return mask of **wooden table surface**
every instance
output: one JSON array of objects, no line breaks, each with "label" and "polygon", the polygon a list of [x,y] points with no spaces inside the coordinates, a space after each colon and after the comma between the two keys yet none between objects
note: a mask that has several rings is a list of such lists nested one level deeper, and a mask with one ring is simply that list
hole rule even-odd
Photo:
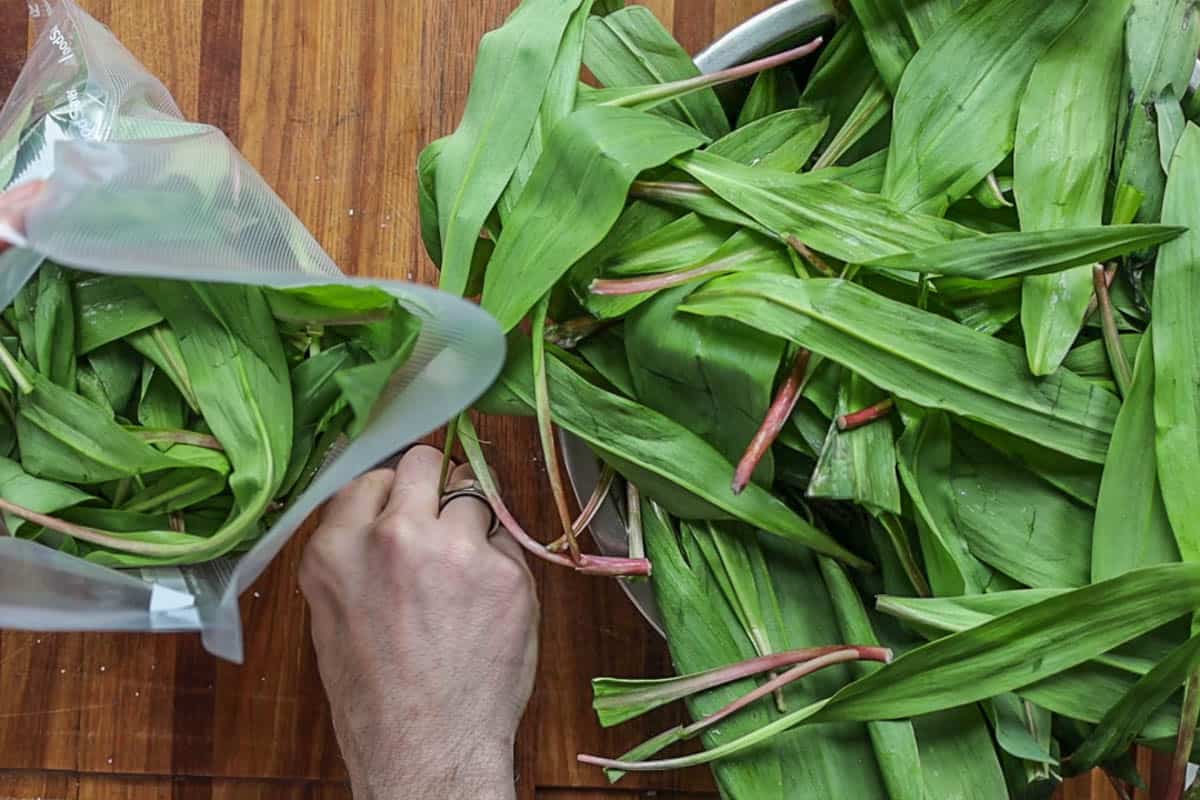
[{"label": "wooden table surface", "polygon": [[[516,0],[81,0],[171,90],[186,116],[222,127],[347,273],[434,282],[436,274],[419,244],[414,164],[421,145],[452,130],[464,102],[478,38],[505,18]],[[196,636],[0,634],[0,798],[268,799],[344,800],[349,794],[307,635],[307,614],[294,577],[305,536],[301,533],[243,601],[248,658],[242,667],[219,662],[203,651]],[[716,797],[705,770],[628,778],[618,789],[608,788],[598,771],[575,764],[577,752],[615,754],[675,721],[670,711],[612,731],[600,731],[588,707],[588,679],[594,675],[649,676],[669,674],[665,647],[638,618],[614,584],[536,567],[543,610],[540,679],[518,742],[519,783],[521,800]],[[531,427],[522,421],[492,420],[481,427],[514,509],[532,530],[553,530],[553,512],[542,496],[544,477]],[[693,53],[748,15],[770,4],[768,0],[649,0],[649,4]],[[0,96],[8,93],[29,44],[24,0],[0,0]],[[1072,781],[1064,798],[1114,798],[1100,777]]]}]

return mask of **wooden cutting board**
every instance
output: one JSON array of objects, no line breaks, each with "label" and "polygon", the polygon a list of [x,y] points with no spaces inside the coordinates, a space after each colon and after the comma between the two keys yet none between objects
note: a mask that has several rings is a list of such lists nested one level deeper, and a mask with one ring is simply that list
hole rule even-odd
[{"label": "wooden cutting board", "polygon": [[[422,145],[452,130],[464,103],[478,38],[510,12],[516,0],[81,0],[171,90],[186,116],[222,127],[348,274],[434,282],[436,274],[419,244],[414,163]],[[305,537],[301,533],[243,600],[248,659],[243,667],[218,662],[204,652],[195,636],[0,633],[0,798],[182,798],[343,800],[350,797],[307,635],[307,614],[294,577]],[[716,797],[706,771],[630,777],[618,790],[608,788],[599,772],[575,764],[576,752],[615,754],[678,720],[668,711],[612,731],[601,731],[590,712],[588,681],[593,675],[652,676],[670,673],[665,650],[612,583],[536,567],[543,610],[541,674],[517,747],[521,800],[572,800]],[[512,506],[533,531],[554,529],[533,429],[523,421],[495,420],[481,426]],[[765,0],[652,0],[648,3],[691,52],[770,3]],[[0,0],[0,94],[7,95],[29,44],[24,0]],[[1075,781],[1064,798],[1115,797],[1100,778]]]}]

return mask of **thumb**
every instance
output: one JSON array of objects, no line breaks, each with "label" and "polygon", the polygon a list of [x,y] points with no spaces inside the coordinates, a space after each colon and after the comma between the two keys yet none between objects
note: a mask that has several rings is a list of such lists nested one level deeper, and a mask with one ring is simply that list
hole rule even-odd
[{"label": "thumb", "polygon": [[[45,182],[38,180],[22,184],[0,195],[0,234],[19,237],[24,235],[26,215],[37,202],[45,187]],[[8,243],[0,240],[0,252],[8,247]]]}]

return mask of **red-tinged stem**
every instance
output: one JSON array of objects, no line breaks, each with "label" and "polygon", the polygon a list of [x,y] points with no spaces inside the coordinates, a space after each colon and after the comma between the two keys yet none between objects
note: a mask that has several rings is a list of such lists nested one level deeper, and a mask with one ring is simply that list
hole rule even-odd
[{"label": "red-tinged stem", "polygon": [[619,106],[632,106],[680,96],[686,93],[738,80],[797,60],[814,52],[821,47],[824,41],[822,37],[818,37],[803,45],[780,53],[720,71],[650,87],[642,91],[605,101],[600,105]]},{"label": "red-tinged stem", "polygon": [[730,266],[723,259],[709,264],[677,271],[623,279],[594,279],[589,287],[590,293],[598,295],[629,295],[662,290],[687,283],[714,274],[729,270]]},{"label": "red-tinged stem", "polygon": [[[1098,309],[1098,299],[1094,292],[1090,299],[1089,304],[1084,316],[1085,320],[1091,317]],[[1111,266],[1105,269],[1105,285],[1106,289],[1110,289],[1116,274],[1115,266]]]},{"label": "red-tinged stem", "polygon": [[1164,800],[1181,800],[1185,789],[1186,771],[1190,758],[1195,730],[1200,712],[1200,669],[1191,673],[1186,684],[1175,749]]},{"label": "red-tinged stem", "polygon": [[577,564],[569,556],[549,552],[546,548],[531,537],[520,525],[500,497],[484,488],[490,503],[500,523],[523,548],[533,555],[550,563],[574,569],[583,574],[610,576],[647,576],[651,574],[650,562],[644,559],[613,558],[583,554]]},{"label": "red-tinged stem", "polygon": [[125,552],[153,557],[168,557],[176,552],[173,546],[134,541],[115,536],[103,531],[72,523],[62,519],[34,511],[6,500],[0,499],[0,510],[43,527],[72,537],[79,540]]},{"label": "red-tinged stem", "polygon": [[[785,669],[839,652],[854,650],[860,654],[860,659],[889,663],[893,653],[887,648],[871,646],[843,645],[832,645],[798,649],[765,655],[699,673],[687,679],[674,683],[675,695],[682,698],[754,676]],[[653,700],[661,696],[661,687],[655,686],[646,689],[627,692],[613,699],[623,705]],[[605,706],[605,698],[599,696],[594,702],[597,708]]]},{"label": "red-tinged stem", "polygon": [[1093,269],[1093,280],[1096,298],[1101,315],[1103,336],[1108,356],[1121,397],[1127,396],[1132,382],[1132,371],[1121,345],[1113,307],[1110,298],[1105,268],[1098,264]]},{"label": "red-tinged stem", "polygon": [[651,563],[645,559],[613,558],[583,554],[577,563],[565,555],[550,552],[525,531],[504,503],[479,444],[477,433],[469,417],[465,414],[459,418],[460,441],[482,489],[497,519],[510,535],[529,553],[547,562],[574,569],[582,574],[612,576],[646,576],[651,574]]},{"label": "red-tinged stem", "polygon": [[894,401],[890,397],[879,402],[855,412],[840,416],[835,420],[839,431],[850,431],[880,419],[889,414],[894,406]]},{"label": "red-tinged stem", "polygon": [[[606,465],[597,484],[580,514],[571,525],[576,536],[582,535],[587,529],[609,494],[615,478],[615,471]],[[561,552],[568,546],[565,534],[546,547],[552,552]]]},{"label": "red-tinged stem", "polygon": [[626,558],[597,556],[589,554],[584,554],[576,568],[579,573],[587,575],[613,577],[649,577],[652,573],[651,562],[643,558]]},{"label": "red-tinged stem", "polygon": [[[884,648],[850,648],[842,647],[802,662],[708,716],[680,729],[676,741],[692,738],[755,702],[796,681],[819,670],[842,663],[860,660],[871,660],[886,663],[891,660],[891,651]],[[640,764],[583,754],[577,756],[578,762],[603,768],[623,771],[636,770]]]},{"label": "red-tinged stem", "polygon": [[797,354],[788,378],[779,389],[768,410],[761,425],[749,444],[744,454],[737,465],[731,487],[734,494],[740,494],[749,483],[758,465],[779,435],[794,409],[804,383],[811,354],[808,350],[800,350]]},{"label": "red-tinged stem", "polygon": [[[768,681],[712,714],[684,728],[684,738],[691,738],[755,702],[780,690],[799,679],[825,668],[850,661],[867,660],[888,663],[891,659],[891,651],[884,648],[848,648],[837,650],[798,664]],[[871,650],[870,654],[864,655],[864,650]]]},{"label": "red-tinged stem", "polygon": [[161,443],[184,444],[223,452],[224,448],[218,439],[211,435],[188,431],[156,430],[136,430],[132,432],[136,437],[147,443]]},{"label": "red-tinged stem", "polygon": [[836,272],[825,260],[793,234],[789,234],[785,238],[786,243],[817,270],[827,277],[836,277]]},{"label": "red-tinged stem", "polygon": [[567,549],[573,562],[579,563],[582,553],[576,538],[568,499],[559,464],[556,441],[553,434],[552,413],[545,359],[545,328],[550,298],[547,294],[536,307],[533,315],[532,346],[534,388],[537,425],[552,496],[559,517],[560,525],[567,542]]}]

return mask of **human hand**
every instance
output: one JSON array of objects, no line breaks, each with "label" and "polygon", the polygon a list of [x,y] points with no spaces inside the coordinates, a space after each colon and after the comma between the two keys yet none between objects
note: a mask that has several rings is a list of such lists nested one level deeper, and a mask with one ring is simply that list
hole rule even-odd
[{"label": "human hand", "polygon": [[[44,187],[44,183],[40,181],[32,181],[0,194],[0,228],[7,228],[18,233],[24,232],[25,217],[28,211],[37,200]],[[7,242],[0,240],[0,253],[10,247]]]},{"label": "human hand", "polygon": [[[322,679],[329,696],[336,730],[357,800],[396,798],[514,798],[513,751],[516,729],[532,690],[537,654],[537,603],[532,579],[519,546],[507,535],[488,536],[492,517],[485,503],[471,497],[454,498],[438,516],[440,451],[419,445],[403,456],[395,470],[376,470],[361,477],[331,500],[304,556],[299,581],[311,607],[312,633]],[[464,485],[474,477],[465,464],[451,473],[450,488]]]}]

